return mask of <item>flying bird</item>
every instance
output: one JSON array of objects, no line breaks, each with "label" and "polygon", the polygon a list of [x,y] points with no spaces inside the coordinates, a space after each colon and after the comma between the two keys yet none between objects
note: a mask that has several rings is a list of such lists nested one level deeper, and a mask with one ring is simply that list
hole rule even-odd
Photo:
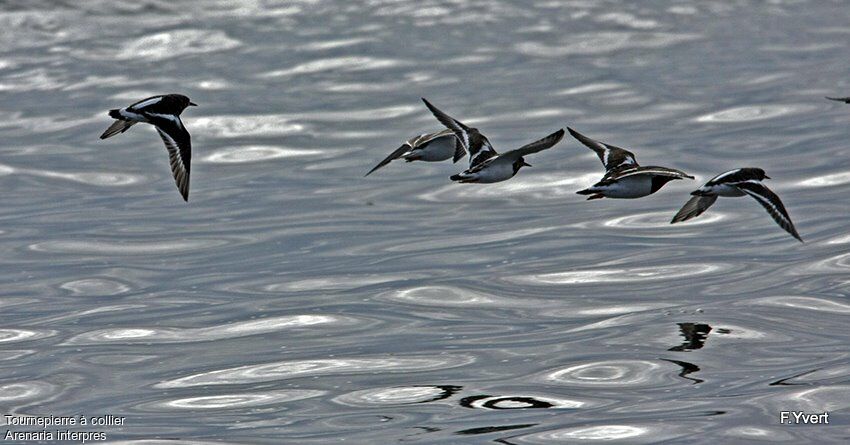
[{"label": "flying bird", "polygon": [[615,198],[632,199],[647,196],[656,192],[669,181],[687,178],[692,179],[695,178],[679,170],[656,166],[640,166],[637,162],[633,153],[624,149],[592,139],[568,127],[570,134],[596,153],[607,171],[601,180],[589,188],[576,192],[582,195],[590,195],[587,199]]},{"label": "flying bird", "polygon": [[422,134],[410,139],[383,160],[368,172],[365,176],[368,176],[375,171],[385,166],[395,159],[402,158],[407,162],[419,161],[432,162],[437,162],[452,159],[455,163],[463,157],[466,153],[463,146],[454,134],[453,130],[446,129],[438,132]]},{"label": "flying bird", "polygon": [[691,193],[692,196],[672,219],[671,224],[684,221],[697,217],[713,205],[718,196],[731,197],[751,196],[765,208],[777,224],[799,241],[804,242],[796,230],[783,204],[778,196],[761,182],[765,179],[770,179],[761,168],[739,168],[722,173],[713,178],[700,188]]},{"label": "flying bird", "polygon": [[429,102],[423,98],[423,102],[440,122],[453,132],[469,154],[470,160],[469,168],[461,173],[449,177],[453,181],[464,183],[493,183],[502,181],[512,178],[523,166],[532,166],[524,161],[524,156],[550,148],[562,139],[564,133],[563,129],[541,139],[514,150],[499,154],[494,149],[488,139],[475,128],[469,127],[438,109]]},{"label": "flying bird", "polygon": [[179,191],[184,200],[188,202],[191,155],[191,143],[190,136],[179,116],[187,106],[197,106],[187,96],[179,94],[165,94],[151,97],[144,99],[124,108],[109,110],[109,116],[116,119],[99,138],[106,139],[126,131],[135,124],[140,122],[150,124],[154,126],[164,143],[169,155],[171,170]]}]

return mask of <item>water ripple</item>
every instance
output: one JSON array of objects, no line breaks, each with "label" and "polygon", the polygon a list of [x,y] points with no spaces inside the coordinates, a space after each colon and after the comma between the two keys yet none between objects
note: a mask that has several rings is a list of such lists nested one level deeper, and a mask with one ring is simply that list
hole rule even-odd
[{"label": "water ripple", "polygon": [[696,118],[695,122],[744,122],[770,119],[785,115],[805,113],[816,110],[814,106],[800,105],[765,105],[756,105],[736,107],[704,115]]},{"label": "water ripple", "polygon": [[8,328],[4,329],[0,329],[0,343],[10,343],[34,340],[53,336],[57,333],[55,331],[45,330],[39,331],[33,330],[17,329]]},{"label": "water ripple", "polygon": [[187,125],[192,127],[194,131],[204,134],[209,137],[222,137],[226,138],[245,137],[260,137],[283,136],[302,133],[307,129],[304,125],[291,122],[290,118],[277,114],[269,114],[265,115],[226,115],[202,117],[193,117]]},{"label": "water ripple", "polygon": [[200,410],[218,410],[237,409],[251,407],[266,406],[317,397],[324,395],[327,391],[315,390],[294,390],[282,390],[264,391],[260,393],[241,393],[185,398],[145,405],[142,407],[155,410],[163,409]]},{"label": "water ripple", "polygon": [[138,342],[148,344],[196,342],[226,339],[275,332],[282,330],[334,323],[355,323],[353,319],[343,317],[322,315],[300,315],[292,316],[273,317],[201,328],[127,328],[103,329],[80,334],[66,341],[63,345],[95,344],[112,343],[133,343]]},{"label": "water ripple", "polygon": [[240,146],[216,151],[205,157],[203,161],[211,163],[221,163],[225,164],[236,163],[246,163],[263,161],[284,158],[312,156],[324,154],[329,154],[325,151],[319,150],[298,149],[276,146]]},{"label": "water ripple", "polygon": [[130,291],[130,286],[120,282],[108,279],[94,278],[90,278],[66,282],[59,287],[69,291],[75,295],[96,296],[111,296],[120,294]]},{"label": "water ripple", "polygon": [[515,50],[522,54],[538,57],[562,57],[568,55],[597,55],[603,53],[638,48],[661,48],[698,39],[698,35],[688,34],[625,32],[606,31],[583,34],[568,34],[559,41],[553,44],[547,44],[537,41],[522,42],[515,45]]},{"label": "water ripple", "polygon": [[198,30],[186,29],[152,34],[124,44],[114,57],[118,59],[129,60],[146,59],[152,61],[158,61],[193,54],[203,54],[231,49],[240,46],[241,42],[230,37],[221,31]]},{"label": "water ripple", "polygon": [[836,173],[834,174],[819,174],[813,177],[799,182],[798,185],[806,187],[826,187],[850,183],[850,173]]},{"label": "water ripple", "polygon": [[389,356],[377,358],[348,358],[286,361],[257,365],[250,365],[207,372],[162,382],[154,386],[158,388],[178,388],[202,385],[242,384],[247,383],[273,381],[308,376],[360,373],[395,372],[422,372],[460,367],[475,362],[475,357],[464,355],[437,355],[433,356]]},{"label": "water ripple", "polygon": [[[610,219],[602,224],[607,227],[613,227],[627,229],[651,229],[658,228],[671,229],[671,216],[670,212],[651,212],[624,216]],[[725,218],[725,214],[718,212],[710,212],[700,218],[690,221],[687,226],[680,225],[675,227],[684,227],[703,224],[710,224],[716,222]]]},{"label": "water ripple", "polygon": [[666,362],[657,362],[642,360],[605,360],[572,366],[548,373],[543,379],[565,385],[583,387],[659,387],[669,385],[676,381],[669,377],[676,375],[677,371]]},{"label": "water ripple", "polygon": [[850,305],[840,303],[821,298],[797,296],[781,296],[777,297],[768,297],[752,300],[751,303],[760,305],[786,307],[790,308],[811,310],[821,312],[827,312],[839,314],[850,314]]},{"label": "water ripple", "polygon": [[376,388],[351,392],[335,397],[332,401],[339,404],[355,407],[388,406],[433,402],[447,399],[458,391],[461,387],[448,385],[416,385],[418,386]]},{"label": "water ripple", "polygon": [[222,239],[210,239],[194,238],[192,239],[174,239],[166,241],[111,242],[98,240],[84,241],[52,241],[33,244],[28,247],[34,251],[49,253],[74,254],[103,255],[155,255],[167,253],[184,252],[226,246],[230,242]]},{"label": "water ripple", "polygon": [[50,395],[56,392],[58,388],[54,385],[46,382],[38,381],[32,381],[28,382],[21,382],[4,384],[0,384],[0,402],[4,402],[4,408],[9,408],[15,402],[42,400],[47,398],[46,396]]},{"label": "water ripple", "polygon": [[508,279],[516,282],[534,284],[583,284],[601,282],[636,282],[654,280],[668,280],[707,274],[716,273],[728,268],[728,266],[717,264],[704,263],[696,264],[666,265],[651,267],[617,268],[582,270],[524,276],[516,276]]}]

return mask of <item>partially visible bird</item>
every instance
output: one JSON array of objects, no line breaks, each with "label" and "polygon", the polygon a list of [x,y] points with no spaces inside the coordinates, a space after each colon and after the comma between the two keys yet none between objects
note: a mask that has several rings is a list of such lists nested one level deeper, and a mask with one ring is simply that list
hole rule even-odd
[{"label": "partially visible bird", "polygon": [[99,138],[105,139],[124,132],[135,124],[141,122],[153,125],[163,141],[168,152],[172,173],[180,193],[185,201],[188,201],[191,154],[191,142],[189,133],[185,128],[180,118],[180,114],[189,106],[197,106],[187,96],[179,94],[165,94],[151,97],[144,99],[124,108],[109,110],[109,116],[116,119]]},{"label": "partially visible bird", "polygon": [[716,200],[718,196],[731,197],[751,196],[768,211],[777,224],[799,241],[804,242],[796,230],[783,204],[778,196],[761,182],[765,179],[770,179],[762,168],[739,168],[719,174],[691,194],[692,196],[672,219],[671,224],[684,221],[697,217],[708,209]]},{"label": "partially visible bird", "polygon": [[524,156],[550,148],[563,138],[564,133],[563,129],[541,139],[514,150],[499,154],[494,149],[488,139],[475,128],[469,127],[438,109],[429,102],[423,98],[424,103],[439,121],[453,132],[469,153],[470,165],[468,169],[459,174],[451,176],[450,180],[462,183],[493,183],[503,181],[511,178],[524,166],[532,166],[524,161]]},{"label": "partially visible bird", "polygon": [[410,139],[383,160],[368,172],[365,176],[369,175],[375,171],[385,166],[395,159],[402,158],[407,162],[419,161],[432,162],[437,162],[452,159],[455,163],[463,157],[466,153],[463,146],[454,134],[453,130],[445,129],[439,132],[422,134]]},{"label": "partially visible bird", "polygon": [[695,178],[679,170],[655,166],[640,167],[633,154],[628,150],[592,139],[568,127],[570,134],[596,153],[607,171],[601,180],[589,188],[576,192],[582,195],[591,195],[586,199],[616,198],[631,199],[643,197],[654,193],[664,186],[669,181],[686,178],[691,179]]}]

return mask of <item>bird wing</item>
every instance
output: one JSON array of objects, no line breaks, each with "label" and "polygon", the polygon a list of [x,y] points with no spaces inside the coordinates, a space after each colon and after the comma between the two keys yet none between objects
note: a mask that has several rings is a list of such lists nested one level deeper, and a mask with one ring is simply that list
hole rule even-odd
[{"label": "bird wing", "polygon": [[385,166],[395,159],[397,159],[406,153],[411,149],[411,146],[406,143],[394,151],[379,163],[367,173],[364,177],[369,175],[375,171]]},{"label": "bird wing", "polygon": [[444,126],[453,131],[460,142],[470,155],[470,168],[471,168],[497,155],[497,153],[490,143],[489,140],[476,129],[468,127],[461,122],[449,116],[434,106],[424,98],[421,98],[432,113]]},{"label": "bird wing", "polygon": [[586,146],[595,152],[603,164],[607,171],[626,166],[639,166],[636,160],[633,153],[625,149],[601,142],[590,138],[568,127],[570,134]]},{"label": "bird wing", "polygon": [[156,129],[164,143],[169,155],[169,159],[172,173],[180,193],[185,201],[188,201],[191,157],[191,141],[190,136],[178,116],[170,115],[172,116],[165,116],[161,119],[157,119],[156,124]]},{"label": "bird wing", "polygon": [[525,145],[517,149],[505,153],[501,156],[511,160],[515,160],[521,157],[550,148],[559,142],[563,137],[565,133],[563,129],[561,129],[543,138]]},{"label": "bird wing", "polygon": [[692,218],[694,218],[700,215],[708,209],[717,199],[717,195],[709,195],[705,196],[694,196],[690,198],[672,219],[671,224],[686,221]]},{"label": "bird wing", "polygon": [[758,181],[746,181],[733,184],[739,189],[756,199],[767,211],[770,214],[777,224],[798,240],[803,241],[797,232],[783,204],[778,196],[762,183]]},{"label": "bird wing", "polygon": [[122,133],[128,129],[136,123],[135,121],[115,120],[104,132],[100,137],[100,139],[105,139],[113,136],[117,134]]},{"label": "bird wing", "polygon": [[838,101],[850,104],[850,97],[824,97],[829,100]]},{"label": "bird wing", "polygon": [[638,175],[646,175],[670,177],[676,179],[682,179],[686,178],[691,179],[695,178],[681,171],[664,167],[652,166],[635,166],[637,167],[616,168],[610,171],[604,176],[603,180],[618,180],[626,177]]}]

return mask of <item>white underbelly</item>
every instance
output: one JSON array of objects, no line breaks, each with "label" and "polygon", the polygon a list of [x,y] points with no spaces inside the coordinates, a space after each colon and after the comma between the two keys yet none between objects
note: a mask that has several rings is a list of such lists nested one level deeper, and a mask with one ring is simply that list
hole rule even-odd
[{"label": "white underbelly", "polygon": [[437,162],[450,159],[454,156],[455,150],[455,138],[453,135],[450,137],[445,137],[435,140],[427,145],[424,149],[414,150],[413,153],[417,156],[419,160],[429,162]]},{"label": "white underbelly", "polygon": [[503,181],[511,178],[514,174],[513,165],[506,162],[504,163],[494,163],[487,168],[477,173],[477,182],[482,183],[493,183]]},{"label": "white underbelly", "polygon": [[607,197],[612,198],[631,199],[643,197],[652,193],[652,177],[648,175],[637,175],[624,178],[609,185],[601,187],[595,187]]}]

